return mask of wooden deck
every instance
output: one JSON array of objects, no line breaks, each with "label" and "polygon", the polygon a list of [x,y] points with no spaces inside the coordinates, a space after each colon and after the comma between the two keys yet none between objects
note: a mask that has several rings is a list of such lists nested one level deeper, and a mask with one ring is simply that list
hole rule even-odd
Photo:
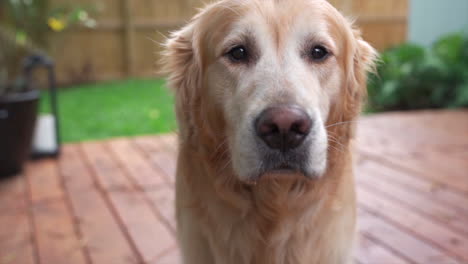
[{"label": "wooden deck", "polygon": [[[174,135],[117,139],[65,145],[60,160],[46,160],[29,163],[22,176],[0,181],[0,264],[91,264],[127,264],[144,263],[175,264],[180,263],[175,237],[175,224],[172,205],[176,147]],[[360,154],[357,160],[357,183],[359,206],[359,223],[360,241],[355,254],[356,262],[362,264],[390,264],[409,263],[432,264],[468,263],[468,111],[448,112],[444,111],[380,115],[362,118],[359,124],[357,147]]]}]

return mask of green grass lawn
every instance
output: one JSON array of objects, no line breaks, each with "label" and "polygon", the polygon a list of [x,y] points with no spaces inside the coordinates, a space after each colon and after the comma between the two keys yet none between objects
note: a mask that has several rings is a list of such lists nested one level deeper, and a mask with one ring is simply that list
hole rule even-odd
[{"label": "green grass lawn", "polygon": [[[81,85],[65,88],[59,90],[59,105],[62,141],[67,142],[100,139],[113,137],[160,133],[175,131],[176,125],[173,109],[173,98],[162,80],[152,80],[130,79],[130,80]],[[48,112],[49,108],[48,93],[43,93],[41,101],[41,112]]]}]

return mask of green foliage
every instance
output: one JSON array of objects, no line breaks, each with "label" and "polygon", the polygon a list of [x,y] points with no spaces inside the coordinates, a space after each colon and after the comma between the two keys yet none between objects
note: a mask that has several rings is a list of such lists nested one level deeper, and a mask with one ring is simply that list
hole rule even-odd
[{"label": "green foliage", "polygon": [[383,53],[377,71],[377,75],[371,74],[369,81],[369,111],[402,110],[436,108],[468,107],[468,34],[458,33],[445,36],[434,43],[429,49],[413,44],[404,44]]},{"label": "green foliage", "polygon": [[65,2],[59,5],[51,5],[48,0],[1,0],[0,7],[3,11],[0,15],[0,25],[14,32],[18,44],[23,44],[27,41],[31,41],[37,46],[46,49],[48,44],[48,37],[47,33],[54,32],[59,32],[64,30],[69,27],[76,25],[82,25],[88,27],[95,27],[95,21],[91,18],[90,13],[96,10],[91,6],[85,6],[74,4],[73,1]]},{"label": "green foliage", "polygon": [[93,27],[96,23],[91,17],[89,13],[94,11],[93,7],[85,6],[78,6],[73,1],[63,2],[59,5],[51,5],[49,0],[0,0],[0,96],[7,93],[17,91],[23,87],[16,85],[21,82],[19,76],[21,67],[21,63],[25,56],[33,53],[38,54],[44,54],[48,53],[50,34],[61,32],[74,25],[82,25],[88,27]]},{"label": "green foliage", "polygon": [[16,36],[16,42],[17,40],[19,45],[25,43],[27,39],[32,39],[37,45],[41,46],[45,43],[46,39],[43,33],[47,30],[47,14],[49,7],[48,1],[38,0],[34,0],[30,1],[26,0],[2,0],[1,8],[6,11],[1,20],[2,27],[6,27],[14,32]]}]

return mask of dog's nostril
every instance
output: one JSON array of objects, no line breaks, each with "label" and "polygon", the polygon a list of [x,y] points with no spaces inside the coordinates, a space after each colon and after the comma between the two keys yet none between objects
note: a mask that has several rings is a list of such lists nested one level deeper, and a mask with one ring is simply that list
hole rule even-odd
[{"label": "dog's nostril", "polygon": [[260,114],[255,124],[257,134],[270,148],[277,149],[284,151],[298,147],[309,133],[312,123],[312,121],[308,115],[300,108],[296,106],[287,105],[283,106],[273,107],[267,109]]},{"label": "dog's nostril", "polygon": [[264,123],[259,125],[257,129],[257,133],[260,135],[266,135],[274,133],[279,133],[279,129],[277,125],[273,123],[270,123],[266,122]]},{"label": "dog's nostril", "polygon": [[271,132],[274,133],[279,133],[280,131],[278,127],[278,126],[273,124],[272,126],[271,124]]},{"label": "dog's nostril", "polygon": [[307,125],[306,127],[305,122],[299,122],[301,121],[297,122],[296,122],[292,125],[291,130],[296,133],[300,134],[304,134],[308,133],[307,129]]}]

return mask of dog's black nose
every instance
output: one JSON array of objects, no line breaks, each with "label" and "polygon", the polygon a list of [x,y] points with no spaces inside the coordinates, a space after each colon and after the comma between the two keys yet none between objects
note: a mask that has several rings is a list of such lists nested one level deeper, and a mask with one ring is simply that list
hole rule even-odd
[{"label": "dog's black nose", "polygon": [[271,148],[285,151],[296,148],[301,144],[309,133],[313,122],[306,112],[297,106],[293,105],[283,105],[285,106],[272,107],[265,110],[260,114],[255,123],[256,134]]}]

